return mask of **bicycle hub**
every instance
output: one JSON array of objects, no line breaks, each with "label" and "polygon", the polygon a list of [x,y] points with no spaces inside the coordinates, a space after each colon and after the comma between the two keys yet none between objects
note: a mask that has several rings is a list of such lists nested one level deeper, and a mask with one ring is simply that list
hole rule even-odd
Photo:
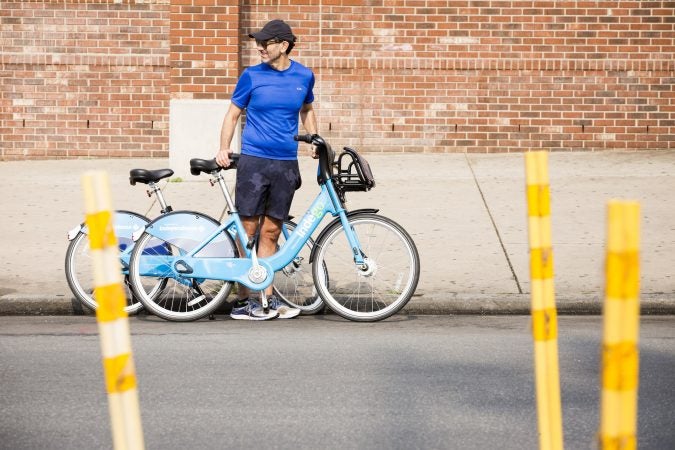
[{"label": "bicycle hub", "polygon": [[267,275],[267,270],[262,266],[254,266],[249,270],[248,275],[249,279],[254,283],[262,283],[266,279]]}]

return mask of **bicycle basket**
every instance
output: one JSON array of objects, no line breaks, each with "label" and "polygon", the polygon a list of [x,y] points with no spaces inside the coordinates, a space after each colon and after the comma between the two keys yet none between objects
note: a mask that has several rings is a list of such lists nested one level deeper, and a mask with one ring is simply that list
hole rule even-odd
[{"label": "bicycle basket", "polygon": [[370,167],[368,163],[364,157],[357,153],[357,151],[348,147],[344,147],[344,152],[339,155],[336,165],[337,167],[336,181],[339,188],[345,191],[367,191],[375,186],[375,180]]}]

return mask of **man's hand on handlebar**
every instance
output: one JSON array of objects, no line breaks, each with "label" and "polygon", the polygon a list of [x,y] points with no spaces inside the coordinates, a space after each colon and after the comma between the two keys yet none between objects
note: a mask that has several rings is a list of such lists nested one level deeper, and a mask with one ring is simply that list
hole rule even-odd
[{"label": "man's hand on handlebar", "polygon": [[294,136],[294,140],[304,142],[311,144],[311,148],[309,152],[310,156],[314,159],[318,159],[319,155],[317,147],[313,142],[315,137],[320,137],[316,134],[306,134],[304,135],[298,135]]},{"label": "man's hand on handlebar", "polygon": [[215,159],[219,166],[226,168],[231,164],[231,156],[233,152],[232,150],[226,149],[221,149],[217,154],[215,158]]}]

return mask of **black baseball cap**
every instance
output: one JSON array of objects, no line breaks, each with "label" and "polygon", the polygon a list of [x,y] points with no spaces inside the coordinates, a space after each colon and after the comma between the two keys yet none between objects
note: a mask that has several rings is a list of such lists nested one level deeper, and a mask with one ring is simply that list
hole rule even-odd
[{"label": "black baseball cap", "polygon": [[275,19],[263,25],[265,26],[258,32],[250,33],[249,37],[253,38],[260,41],[266,41],[274,38],[292,43],[296,42],[296,36],[292,32],[291,28],[287,23],[280,19]]}]

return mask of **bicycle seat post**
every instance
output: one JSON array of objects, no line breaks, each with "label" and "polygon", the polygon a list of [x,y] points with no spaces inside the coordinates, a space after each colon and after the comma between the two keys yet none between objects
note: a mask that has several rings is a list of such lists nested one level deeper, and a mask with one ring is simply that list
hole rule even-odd
[{"label": "bicycle seat post", "polygon": [[231,212],[235,211],[235,206],[232,198],[230,194],[223,176],[221,172],[212,174],[215,180],[218,184],[223,194],[229,211]]},{"label": "bicycle seat post", "polygon": [[148,185],[149,189],[147,193],[150,198],[154,194],[155,194],[160,204],[161,208],[161,213],[164,214],[168,212],[172,211],[172,209],[166,202],[162,192],[158,185],[154,182],[149,182]]}]

